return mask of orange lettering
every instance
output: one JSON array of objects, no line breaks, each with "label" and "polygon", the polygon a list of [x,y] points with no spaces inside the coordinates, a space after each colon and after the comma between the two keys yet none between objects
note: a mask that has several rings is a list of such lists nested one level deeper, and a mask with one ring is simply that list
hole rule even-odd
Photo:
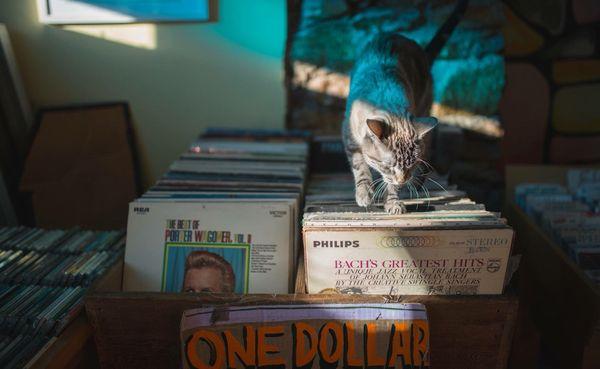
[{"label": "orange lettering", "polygon": [[243,329],[244,344],[240,343],[229,330],[224,330],[224,336],[227,350],[228,368],[237,368],[237,363],[236,356],[241,363],[241,368],[256,365],[256,355],[255,357],[256,350],[255,331],[252,326],[246,325]]},{"label": "orange lettering", "polygon": [[[316,329],[312,326],[306,323],[298,322],[293,324],[295,346],[294,350],[294,361],[296,367],[303,367],[308,365],[313,361],[317,351],[317,338],[318,340]],[[308,345],[308,349],[304,348]]]},{"label": "orange lettering", "polygon": [[368,367],[377,366],[381,366],[385,365],[385,358],[381,357],[377,355],[377,337],[376,339],[377,325],[374,323],[367,323],[366,326],[365,336],[366,342],[366,363]]},{"label": "orange lettering", "polygon": [[[337,362],[341,359],[342,353],[343,332],[342,327],[338,322],[328,322],[320,329],[319,342],[318,346],[321,359],[330,364],[333,364]],[[328,345],[328,337],[331,337],[331,345]],[[331,346],[331,351],[330,353],[327,346]]]},{"label": "orange lettering", "polygon": [[[187,345],[187,358],[192,366],[199,369],[220,369],[223,367],[225,354],[225,349],[224,344],[219,335],[211,331],[203,330],[197,330],[190,339]],[[209,348],[210,358],[209,363],[205,363],[198,354],[198,345],[200,341],[205,342]]]},{"label": "orange lettering", "polygon": [[415,366],[420,366],[424,364],[429,366],[429,349],[428,345],[429,341],[429,328],[427,320],[415,320],[412,324],[413,353],[413,361]]},{"label": "orange lettering", "polygon": [[352,366],[360,367],[364,366],[363,365],[361,357],[357,357],[357,354],[355,340],[355,330],[352,323],[347,323],[344,325],[345,329],[346,352],[345,361],[345,367],[354,367]]},{"label": "orange lettering", "polygon": [[395,367],[395,363],[398,356],[401,356],[403,365],[412,365],[410,346],[410,330],[405,321],[402,322],[394,323],[392,329],[391,353],[388,364],[389,367]]},{"label": "orange lettering", "polygon": [[285,362],[282,356],[267,356],[269,355],[276,354],[280,352],[277,346],[273,344],[267,344],[266,339],[268,337],[274,337],[284,335],[284,327],[280,325],[278,326],[264,326],[258,327],[257,338],[257,354],[258,366],[279,365],[284,365]]}]

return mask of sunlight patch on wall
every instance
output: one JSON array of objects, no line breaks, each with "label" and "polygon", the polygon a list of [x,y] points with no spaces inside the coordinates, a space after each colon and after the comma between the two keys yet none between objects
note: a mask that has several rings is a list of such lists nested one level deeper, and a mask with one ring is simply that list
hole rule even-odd
[{"label": "sunlight patch on wall", "polygon": [[331,96],[344,99],[348,96],[350,81],[350,77],[345,74],[333,71],[327,68],[319,67],[313,64],[295,61],[294,66],[296,73],[294,77],[293,83],[309,90],[325,96]]},{"label": "sunlight patch on wall", "polygon": [[94,37],[138,48],[152,50],[156,49],[157,44],[156,35],[156,25],[152,24],[129,24],[125,25],[75,25],[65,26],[64,29],[70,31],[75,32]]},{"label": "sunlight patch on wall", "polygon": [[[318,100],[320,104],[326,106],[333,105],[331,99],[343,101],[334,105],[343,107],[349,92],[350,78],[348,75],[334,71],[324,67],[319,67],[313,64],[294,60],[293,65],[295,71],[292,82],[293,88],[304,89],[316,93],[312,98]],[[463,129],[473,131],[489,137],[500,138],[504,136],[504,131],[497,117],[479,114],[463,109],[452,107],[442,103],[434,102],[431,109],[431,114],[436,117],[445,124],[459,127]]]},{"label": "sunlight patch on wall", "polygon": [[486,136],[494,138],[502,138],[504,135],[504,130],[501,126],[497,118],[473,113],[467,110],[455,108],[442,104],[434,102],[431,109],[431,115],[435,116],[443,123],[450,125],[459,127],[463,129],[473,131]]}]

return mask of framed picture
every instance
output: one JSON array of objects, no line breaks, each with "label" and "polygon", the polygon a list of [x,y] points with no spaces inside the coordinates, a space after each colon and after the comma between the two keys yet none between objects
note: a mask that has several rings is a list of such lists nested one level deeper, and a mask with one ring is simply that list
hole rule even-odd
[{"label": "framed picture", "polygon": [[102,24],[125,23],[156,22],[184,22],[209,21],[209,0],[37,0],[39,21],[46,24]]}]

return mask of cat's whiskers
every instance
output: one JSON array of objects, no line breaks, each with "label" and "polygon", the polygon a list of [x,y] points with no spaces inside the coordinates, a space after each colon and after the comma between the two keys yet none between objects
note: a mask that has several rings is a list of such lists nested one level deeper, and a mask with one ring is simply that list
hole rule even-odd
[{"label": "cat's whiskers", "polygon": [[409,192],[409,199],[412,199],[413,195],[413,193],[414,187],[410,181],[407,184],[407,185]]},{"label": "cat's whiskers", "polygon": [[[388,192],[388,186],[384,186],[382,192],[382,198],[386,198],[385,197]],[[395,190],[396,192],[398,191],[396,190]]]},{"label": "cat's whiskers", "polygon": [[[405,184],[408,186],[409,192],[409,199],[412,199],[413,190],[414,190],[417,197],[418,197],[418,194],[414,185],[412,182],[414,178],[415,177],[411,177],[407,183]],[[417,208],[418,210],[418,207]]]},{"label": "cat's whiskers", "polygon": [[423,191],[426,195],[428,200],[427,201],[427,206],[429,209],[430,203],[430,201],[431,197],[429,192],[427,188],[421,183],[420,185],[423,190]]},{"label": "cat's whiskers", "polygon": [[[423,195],[426,197],[424,198],[429,198],[430,196],[428,191],[423,185],[422,177],[418,177],[420,178],[417,178],[417,183],[416,183],[423,191]],[[427,207],[429,207],[429,201],[428,199]],[[418,207],[419,203],[418,205],[417,203],[417,209]],[[417,190],[418,193],[418,189],[415,190]],[[416,186],[414,187],[416,188]]]},{"label": "cat's whiskers", "polygon": [[372,191],[373,194],[375,191],[376,186],[382,182],[383,180],[383,178],[379,178],[374,181],[373,180],[370,186],[369,185],[369,190]]},{"label": "cat's whiskers", "polygon": [[428,167],[430,170],[427,172],[429,173],[435,170],[432,165],[425,160],[424,160],[420,158],[416,158],[416,160]]},{"label": "cat's whiskers", "polygon": [[373,193],[372,196],[372,203],[375,204],[377,203],[377,194],[381,185],[381,183],[380,183],[375,186],[374,187]]},{"label": "cat's whiskers", "polygon": [[[411,186],[415,195],[414,197],[417,199],[419,199],[419,195],[417,187],[413,184],[411,184]],[[417,210],[418,208],[418,203],[417,205]]]},{"label": "cat's whiskers", "polygon": [[373,188],[373,186],[378,184],[382,182],[383,180],[383,178],[381,177],[379,178],[378,178],[373,181],[372,181],[371,185]]},{"label": "cat's whiskers", "polygon": [[383,178],[377,178],[376,180],[372,181],[369,187],[369,192],[373,194],[373,203],[377,202],[376,201],[374,194],[376,192],[376,188],[383,180]]},{"label": "cat's whiskers", "polygon": [[380,190],[379,195],[382,199],[383,202],[384,200],[386,191],[387,191],[388,186],[385,184],[383,185],[382,185]]},{"label": "cat's whiskers", "polygon": [[[420,198],[418,191],[418,190],[414,185],[414,184],[412,185],[415,190],[417,200],[421,199]],[[418,209],[418,202],[416,208]]]},{"label": "cat's whiskers", "polygon": [[443,190],[441,191],[447,192],[447,190],[440,184],[436,181],[428,177],[426,177],[428,178],[426,179],[431,181],[435,184]]},{"label": "cat's whiskers", "polygon": [[418,166],[420,173],[414,176],[417,177],[421,182],[421,179],[426,177],[431,173],[433,173],[429,170],[427,169],[429,168],[423,165],[425,164],[419,163]]},{"label": "cat's whiskers", "polygon": [[383,181],[381,181],[376,188],[376,189],[373,196],[373,202],[377,202],[380,195],[384,187],[386,187],[386,183]]},{"label": "cat's whiskers", "polygon": [[427,176],[433,172],[429,167],[422,163],[421,164],[420,162],[419,167],[422,171],[422,176]]},{"label": "cat's whiskers", "polygon": [[412,178],[408,180],[404,185],[409,191],[409,200],[411,196],[412,195],[410,189],[410,183],[412,179]]}]

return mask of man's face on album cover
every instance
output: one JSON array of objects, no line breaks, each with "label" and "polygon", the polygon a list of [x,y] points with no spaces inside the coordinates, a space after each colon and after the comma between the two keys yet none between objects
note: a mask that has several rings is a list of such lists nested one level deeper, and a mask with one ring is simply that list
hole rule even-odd
[{"label": "man's face on album cover", "polygon": [[183,291],[186,292],[227,292],[225,287],[222,273],[220,269],[206,265],[205,267],[189,269],[186,273],[184,278]]}]

